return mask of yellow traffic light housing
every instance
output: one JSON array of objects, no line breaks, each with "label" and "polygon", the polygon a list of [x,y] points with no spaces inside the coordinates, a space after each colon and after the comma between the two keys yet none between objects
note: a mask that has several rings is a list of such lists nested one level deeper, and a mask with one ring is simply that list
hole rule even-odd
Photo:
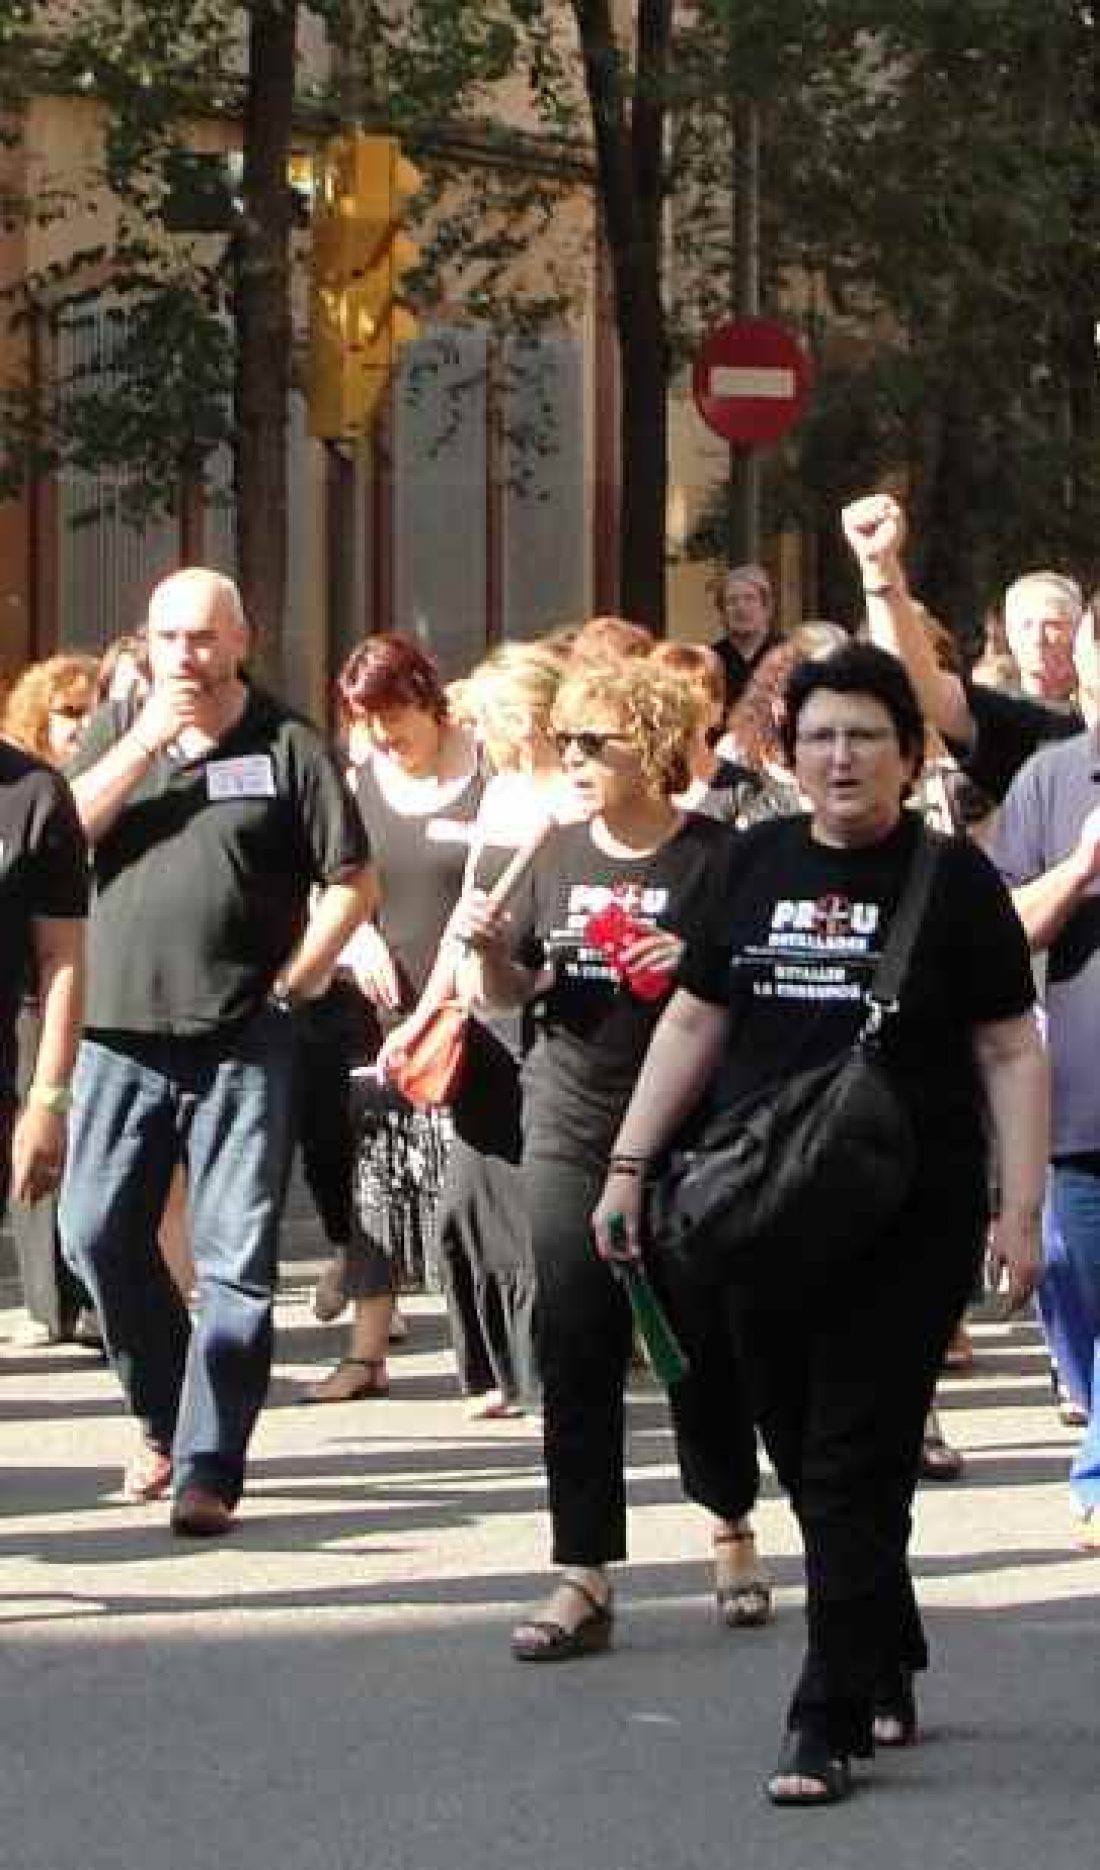
[{"label": "yellow traffic light housing", "polygon": [[362,433],[368,426],[392,376],[398,347],[417,336],[417,320],[399,302],[401,278],[418,262],[418,249],[400,227],[407,201],[421,187],[420,173],[402,153],[397,138],[349,132],[325,144],[315,170],[313,232],[310,271],[310,338],[307,394],[309,433],[321,439],[346,439]]}]

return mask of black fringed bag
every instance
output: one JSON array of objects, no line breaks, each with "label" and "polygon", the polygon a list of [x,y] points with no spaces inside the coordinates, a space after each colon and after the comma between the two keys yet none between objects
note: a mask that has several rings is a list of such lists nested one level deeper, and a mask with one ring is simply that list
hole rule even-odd
[{"label": "black fringed bag", "polygon": [[747,1285],[780,1293],[822,1283],[867,1252],[905,1203],[915,1167],[915,1143],[910,1118],[881,1059],[883,1037],[894,1014],[930,893],[939,853],[937,844],[922,828],[903,895],[870,985],[868,1017],[854,1042],[832,1062],[800,1073],[715,1115],[694,1147],[673,1154],[647,1190],[647,1234],[650,1253],[671,1260],[695,1281],[714,1286]]}]

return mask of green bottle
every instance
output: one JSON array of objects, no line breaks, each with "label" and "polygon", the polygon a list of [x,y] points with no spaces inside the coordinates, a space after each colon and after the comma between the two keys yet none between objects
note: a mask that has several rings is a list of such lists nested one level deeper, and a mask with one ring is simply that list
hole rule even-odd
[{"label": "green bottle", "polygon": [[[653,1374],[666,1390],[670,1390],[684,1380],[689,1371],[688,1361],[640,1259],[636,1257],[611,1258],[608,1263],[626,1292],[640,1343]],[[627,1238],[625,1222],[620,1216],[612,1216],[608,1224],[608,1239],[613,1248],[625,1247]]]}]

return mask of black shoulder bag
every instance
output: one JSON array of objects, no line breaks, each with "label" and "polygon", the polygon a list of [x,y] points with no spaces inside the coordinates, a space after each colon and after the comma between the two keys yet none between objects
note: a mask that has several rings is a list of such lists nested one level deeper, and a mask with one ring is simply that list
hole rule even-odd
[{"label": "black shoulder bag", "polygon": [[715,1115],[695,1147],[673,1155],[647,1190],[647,1232],[650,1254],[676,1262],[677,1270],[704,1284],[799,1292],[830,1279],[870,1250],[904,1204],[914,1174],[915,1144],[909,1117],[881,1060],[882,1037],[895,1012],[929,896],[940,850],[922,827],[903,894],[870,984],[868,1016],[853,1044],[828,1064],[804,1071]]}]

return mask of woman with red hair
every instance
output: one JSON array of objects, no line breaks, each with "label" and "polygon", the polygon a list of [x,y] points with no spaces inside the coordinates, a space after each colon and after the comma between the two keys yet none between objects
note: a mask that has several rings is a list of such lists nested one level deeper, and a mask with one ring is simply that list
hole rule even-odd
[{"label": "woman with red hair", "polygon": [[[98,1330],[88,1296],[62,1258],[56,1227],[56,1191],[34,1205],[12,1204],[10,1223],[18,1261],[26,1317],[18,1329],[19,1342],[26,1348],[68,1340],[98,1346]],[[52,766],[62,768],[75,752],[85,721],[95,702],[96,659],[81,654],[60,654],[29,665],[14,683],[7,697],[0,725],[2,736]],[[27,995],[18,1021],[20,1089],[24,1091],[33,1074],[40,1032],[35,996]]]},{"label": "woman with red hair", "polygon": [[[471,736],[452,721],[440,673],[432,658],[413,641],[391,633],[367,638],[349,657],[337,680],[337,701],[355,774],[356,793],[379,879],[380,905],[375,920],[359,930],[345,951],[344,964],[373,1011],[384,1034],[414,1009],[433,969],[444,929],[463,886],[472,829],[481,801],[484,780]],[[391,1238],[384,1212],[365,1214],[357,1202],[351,1243],[334,1265],[341,1291],[355,1302],[348,1351],[329,1375],[306,1391],[308,1401],[335,1402],[384,1396],[388,1391],[386,1353],[397,1285]],[[408,1111],[396,1092],[384,1092],[391,1105]]]}]

